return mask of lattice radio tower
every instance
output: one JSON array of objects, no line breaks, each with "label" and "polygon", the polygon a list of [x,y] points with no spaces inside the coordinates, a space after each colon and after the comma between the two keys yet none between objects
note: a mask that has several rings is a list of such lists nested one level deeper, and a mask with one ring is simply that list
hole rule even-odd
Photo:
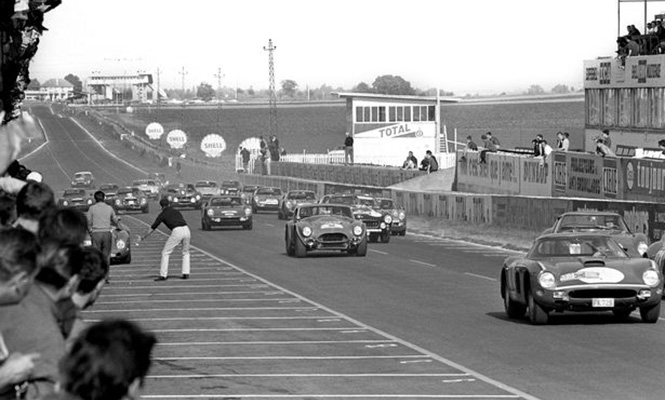
[{"label": "lattice radio tower", "polygon": [[269,132],[270,136],[277,135],[277,109],[276,100],[275,85],[274,62],[274,58],[273,53],[276,48],[273,44],[272,39],[269,39],[269,45],[262,48],[269,53]]}]

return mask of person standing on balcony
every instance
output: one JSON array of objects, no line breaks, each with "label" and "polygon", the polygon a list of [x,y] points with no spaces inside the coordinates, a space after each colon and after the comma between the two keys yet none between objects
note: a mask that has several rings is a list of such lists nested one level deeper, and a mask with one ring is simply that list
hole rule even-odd
[{"label": "person standing on balcony", "polygon": [[240,153],[242,160],[243,168],[243,172],[245,173],[249,173],[249,169],[250,153],[248,149],[244,147],[240,147]]},{"label": "person standing on balcony", "polygon": [[345,159],[344,163],[347,164],[351,164],[351,166],[354,162],[354,155],[353,148],[354,140],[350,133],[351,132],[346,132],[346,137],[344,143]]}]

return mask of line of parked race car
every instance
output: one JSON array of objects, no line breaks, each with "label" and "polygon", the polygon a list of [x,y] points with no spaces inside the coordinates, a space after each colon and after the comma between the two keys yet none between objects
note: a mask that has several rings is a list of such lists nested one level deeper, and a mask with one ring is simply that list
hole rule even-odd
[{"label": "line of parked race car", "polygon": [[[407,228],[406,212],[391,199],[359,194],[328,194],[317,200],[316,192],[305,190],[293,190],[285,192],[276,187],[242,185],[237,181],[223,181],[219,184],[210,180],[201,180],[194,183],[168,183],[162,174],[152,174],[148,178],[134,180],[129,187],[107,182],[96,187],[94,176],[91,172],[83,171],[75,174],[71,182],[72,187],[65,190],[58,202],[60,206],[75,208],[85,212],[94,203],[93,194],[97,189],[105,193],[105,201],[119,213],[128,212],[149,213],[149,200],[167,197],[174,207],[201,210],[201,229],[206,231],[222,227],[241,227],[247,231],[253,228],[253,215],[262,212],[276,212],[278,219],[287,220],[284,237],[287,255],[303,257],[311,252],[324,251],[339,251],[358,256],[366,256],[368,242],[379,242],[388,243],[393,235],[405,236]],[[114,234],[119,242],[113,258],[119,263],[131,261],[129,234],[126,229],[118,228]]]}]

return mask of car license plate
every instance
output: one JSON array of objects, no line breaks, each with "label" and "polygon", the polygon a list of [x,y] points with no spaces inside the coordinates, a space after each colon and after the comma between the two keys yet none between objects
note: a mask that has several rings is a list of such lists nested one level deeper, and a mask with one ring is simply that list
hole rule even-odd
[{"label": "car license plate", "polygon": [[267,204],[271,204],[275,205],[278,204],[278,200],[274,199],[268,199],[264,202]]},{"label": "car license plate", "polygon": [[592,307],[614,307],[614,299],[612,298],[593,298],[592,301]]},{"label": "car license plate", "polygon": [[129,205],[133,205],[136,203],[132,200],[131,200],[129,201],[128,202]]}]

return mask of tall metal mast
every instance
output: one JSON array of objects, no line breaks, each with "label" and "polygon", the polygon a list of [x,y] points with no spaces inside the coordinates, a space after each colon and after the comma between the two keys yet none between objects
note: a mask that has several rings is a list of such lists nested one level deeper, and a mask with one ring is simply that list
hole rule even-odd
[{"label": "tall metal mast", "polygon": [[269,52],[269,132],[270,136],[277,135],[277,111],[276,100],[275,85],[274,62],[274,58],[273,53],[276,48],[273,44],[272,39],[269,39],[269,43],[267,47],[265,45],[263,48],[264,50]]}]

